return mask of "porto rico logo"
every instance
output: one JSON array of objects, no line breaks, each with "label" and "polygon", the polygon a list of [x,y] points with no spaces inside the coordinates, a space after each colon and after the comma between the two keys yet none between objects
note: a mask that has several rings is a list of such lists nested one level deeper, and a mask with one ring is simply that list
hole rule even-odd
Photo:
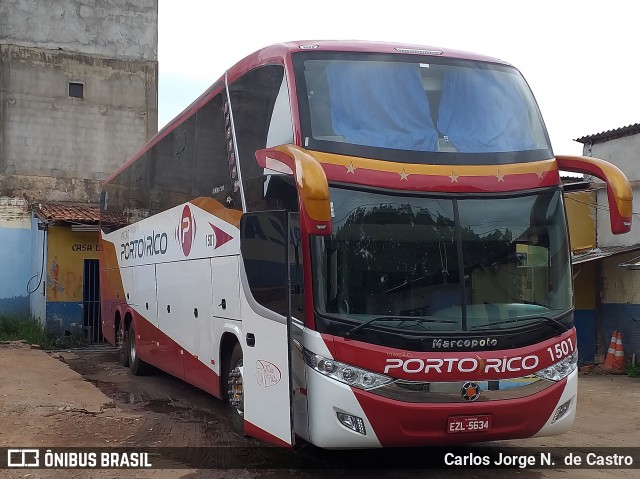
[{"label": "porto rico logo", "polygon": [[196,234],[196,221],[188,205],[185,205],[179,223],[174,231],[176,240],[180,245],[185,257],[189,256]]}]

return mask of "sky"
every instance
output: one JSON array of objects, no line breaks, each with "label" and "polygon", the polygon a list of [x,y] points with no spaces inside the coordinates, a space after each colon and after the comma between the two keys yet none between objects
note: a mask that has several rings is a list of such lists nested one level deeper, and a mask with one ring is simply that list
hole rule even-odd
[{"label": "sky", "polygon": [[274,43],[296,40],[365,40],[405,43],[469,51],[495,57],[510,63],[520,70],[529,84],[541,110],[555,154],[581,155],[583,147],[573,139],[640,122],[640,2],[613,0],[602,1],[540,0],[527,2],[495,0],[476,1],[456,0],[433,2],[426,0],[383,3],[348,0],[326,0],[311,2],[285,0],[265,1],[220,2],[216,0],[159,0],[159,36],[158,49],[159,71],[159,129],[185,108],[230,67],[250,53]]}]

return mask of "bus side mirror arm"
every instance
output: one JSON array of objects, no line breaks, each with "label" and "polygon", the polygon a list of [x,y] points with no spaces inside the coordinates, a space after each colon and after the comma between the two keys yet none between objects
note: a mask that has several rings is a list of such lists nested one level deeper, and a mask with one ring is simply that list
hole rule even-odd
[{"label": "bus side mirror arm", "polygon": [[309,234],[325,236],[331,235],[332,229],[328,181],[322,165],[311,153],[294,145],[288,144],[256,151],[255,156],[260,167],[269,169],[294,176],[299,199],[301,220],[305,225]]},{"label": "bus side mirror arm", "polygon": [[604,181],[607,185],[607,191],[609,207],[611,232],[614,234],[622,234],[631,231],[632,215],[633,194],[631,186],[628,180],[622,171],[614,165],[606,161],[596,158],[580,156],[556,156],[556,160],[560,170],[586,174],[594,176]]}]

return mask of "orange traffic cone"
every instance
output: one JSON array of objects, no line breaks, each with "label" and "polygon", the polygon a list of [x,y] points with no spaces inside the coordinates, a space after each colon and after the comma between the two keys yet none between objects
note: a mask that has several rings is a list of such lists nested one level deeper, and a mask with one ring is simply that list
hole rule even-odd
[{"label": "orange traffic cone", "polygon": [[624,373],[626,368],[626,363],[623,346],[622,345],[622,333],[618,332],[615,351],[614,362],[614,370],[618,373]]},{"label": "orange traffic cone", "polygon": [[603,368],[606,371],[613,371],[614,367],[615,356],[615,352],[617,343],[617,336],[618,332],[614,331],[610,341],[610,344],[604,361]]}]

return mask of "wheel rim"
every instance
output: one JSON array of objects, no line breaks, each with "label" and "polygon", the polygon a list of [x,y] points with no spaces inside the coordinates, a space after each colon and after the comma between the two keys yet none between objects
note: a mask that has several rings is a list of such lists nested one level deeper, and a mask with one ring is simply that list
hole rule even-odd
[{"label": "wheel rim", "polygon": [[130,336],[130,341],[129,339],[130,345],[130,358],[132,362],[135,361],[136,357],[136,349],[135,338]]},{"label": "wheel rim", "polygon": [[229,373],[229,399],[230,403],[235,409],[240,416],[243,416],[244,399],[243,390],[243,372],[242,361],[239,361],[235,368]]}]

